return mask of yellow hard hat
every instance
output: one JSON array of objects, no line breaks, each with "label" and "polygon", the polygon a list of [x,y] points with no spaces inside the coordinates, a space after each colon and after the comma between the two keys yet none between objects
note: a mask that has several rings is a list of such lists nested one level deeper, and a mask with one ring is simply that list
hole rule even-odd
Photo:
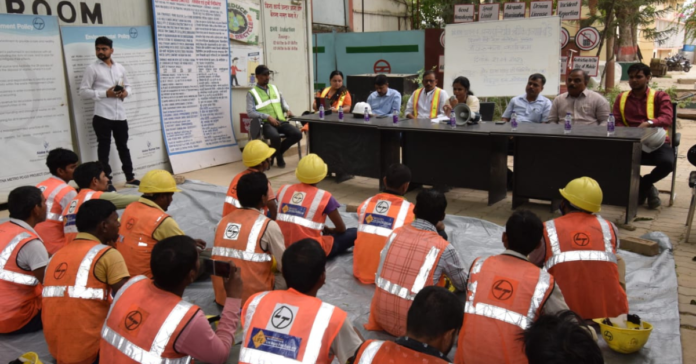
[{"label": "yellow hard hat", "polygon": [[327,174],[328,168],[322,159],[317,155],[312,153],[301,159],[295,172],[297,179],[302,182],[308,184],[315,184],[321,182]]},{"label": "yellow hard hat", "polygon": [[269,158],[275,154],[276,150],[270,147],[264,142],[257,139],[250,142],[245,145],[243,152],[243,162],[245,166],[250,167],[254,167],[259,165]]},{"label": "yellow hard hat", "polygon": [[28,352],[19,357],[19,360],[24,363],[35,364],[42,364],[42,361],[40,361],[38,354],[34,352]]},{"label": "yellow hard hat", "polygon": [[173,176],[168,171],[162,170],[151,170],[145,174],[141,181],[138,191],[147,194],[181,192],[176,186],[176,182]]},{"label": "yellow hard hat", "polygon": [[626,321],[627,328],[621,328],[614,326],[610,326],[603,323],[604,319],[594,319],[593,321],[599,324],[602,336],[612,350],[620,353],[627,354],[633,353],[640,350],[647,342],[653,327],[648,322],[642,321],[643,328],[641,329],[639,325]]},{"label": "yellow hard hat", "polygon": [[595,213],[600,211],[603,198],[603,194],[598,182],[589,177],[583,177],[572,180],[568,183],[565,188],[559,190],[562,196],[572,204],[577,207],[583,210]]}]

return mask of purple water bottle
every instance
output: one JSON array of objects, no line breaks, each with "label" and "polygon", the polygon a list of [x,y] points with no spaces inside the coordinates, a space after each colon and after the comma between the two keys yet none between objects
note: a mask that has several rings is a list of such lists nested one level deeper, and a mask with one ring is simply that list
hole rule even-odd
[{"label": "purple water bottle", "polygon": [[518,127],[517,115],[513,112],[511,116],[510,122],[512,131],[516,131]]},{"label": "purple water bottle", "polygon": [[571,113],[568,112],[565,117],[564,124],[564,134],[571,134],[572,128],[572,118]]},{"label": "purple water bottle", "polygon": [[392,114],[393,116],[393,123],[396,124],[398,123],[399,119],[399,113],[397,109],[394,109]]},{"label": "purple water bottle", "polygon": [[454,111],[451,111],[450,115],[449,126],[453,128],[456,128],[456,116]]},{"label": "purple water bottle", "polygon": [[344,121],[344,114],[343,107],[339,107],[338,110],[338,120],[340,121]]},{"label": "purple water bottle", "polygon": [[324,107],[323,105],[320,105],[319,110],[319,116],[320,120],[324,120],[325,116],[325,112]]},{"label": "purple water bottle", "polygon": [[614,114],[609,114],[609,116],[607,124],[607,136],[614,136],[615,132],[615,119],[613,115]]},{"label": "purple water bottle", "polygon": [[368,107],[365,107],[364,112],[364,120],[365,122],[369,122],[370,120],[370,116]]}]

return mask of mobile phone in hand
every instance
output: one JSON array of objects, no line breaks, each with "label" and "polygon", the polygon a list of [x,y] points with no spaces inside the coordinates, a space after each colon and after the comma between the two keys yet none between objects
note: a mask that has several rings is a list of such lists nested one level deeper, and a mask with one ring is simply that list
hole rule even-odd
[{"label": "mobile phone in hand", "polygon": [[237,269],[235,266],[234,271],[230,262],[225,261],[208,259],[204,259],[204,264],[203,268],[205,273],[225,278],[231,278],[232,274]]},{"label": "mobile phone in hand", "polygon": [[116,85],[114,89],[114,92],[122,92],[124,90],[123,86],[119,85]]}]

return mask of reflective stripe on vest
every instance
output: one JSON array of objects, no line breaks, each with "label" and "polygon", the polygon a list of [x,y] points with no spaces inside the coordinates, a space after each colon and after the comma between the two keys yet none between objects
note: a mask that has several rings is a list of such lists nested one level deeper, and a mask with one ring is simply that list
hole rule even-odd
[{"label": "reflective stripe on vest", "polygon": [[257,91],[255,87],[251,88],[250,91],[254,97],[256,102],[256,108],[262,108],[268,106],[274,103],[281,103],[280,95],[275,86],[271,84],[267,85],[271,91],[272,90],[276,98],[271,99],[269,93],[269,100],[265,101],[262,101],[260,96]]},{"label": "reflective stripe on vest", "polygon": [[87,253],[81,262],[77,273],[74,286],[45,286],[42,293],[43,297],[49,298],[54,297],[64,297],[67,288],[69,298],[74,298],[100,300],[106,300],[106,293],[103,289],[86,287],[88,278],[91,273],[91,267],[97,254],[104,249],[108,249],[110,247],[100,244],[91,248]]},{"label": "reflective stripe on vest", "polygon": [[[345,90],[339,97],[337,107],[342,107],[343,105],[343,103],[347,93]],[[320,97],[323,98],[325,98],[331,88],[330,87],[326,87],[322,92]]]},{"label": "reflective stripe on vest", "polygon": [[260,214],[251,229],[247,243],[246,250],[244,251],[236,249],[224,247],[213,247],[212,251],[212,255],[216,255],[230,258],[234,258],[246,261],[255,262],[268,262],[272,261],[271,255],[263,253],[255,253],[256,244],[267,219],[263,214]]},{"label": "reflective stripe on vest", "polygon": [[[649,89],[646,108],[648,120],[652,120],[655,118],[654,113],[654,102],[656,91],[653,89]],[[622,118],[623,123],[627,126],[629,126],[626,120],[625,113],[625,105],[630,92],[626,91],[621,94],[620,103],[620,111]]]},{"label": "reflective stripe on vest", "polygon": [[[322,302],[313,323],[305,349],[302,361],[291,359],[275,354],[246,347],[243,342],[238,362],[249,363],[265,363],[296,364],[300,363],[307,364],[312,364],[316,363],[322,347],[323,337],[330,322],[335,308],[333,305]],[[248,332],[254,315],[259,303],[265,296],[269,292],[264,292],[257,295],[248,306],[245,318],[244,333]]]},{"label": "reflective stripe on vest", "polygon": [[191,356],[175,359],[162,358],[161,356],[168,344],[181,321],[193,305],[192,304],[182,300],[175,306],[167,317],[157,333],[149,351],[141,348],[131,342],[108,327],[106,323],[108,321],[111,311],[122,294],[133,284],[148,277],[143,276],[137,276],[128,281],[121,289],[118,293],[112,304],[104,324],[102,331],[102,338],[126,356],[135,361],[142,364],[166,363],[169,364],[185,364],[190,362]]},{"label": "reflective stripe on vest", "polygon": [[385,291],[404,299],[413,300],[417,294],[425,285],[431,270],[433,269],[440,252],[440,249],[435,247],[431,247],[421,267],[420,268],[412,287],[409,289],[389,281],[381,277],[381,273],[383,265],[390,247],[397,235],[393,233],[382,252],[380,263],[375,283],[377,287],[381,288]]},{"label": "reflective stripe on vest", "polygon": [[23,232],[14,237],[0,254],[0,280],[22,285],[31,286],[35,286],[39,284],[38,279],[32,275],[9,271],[4,269],[8,261],[14,250],[21,241],[33,237],[29,233]]},{"label": "reflective stripe on vest", "polygon": [[282,221],[292,223],[311,229],[322,231],[324,227],[324,223],[313,222],[312,218],[317,214],[318,207],[322,200],[326,191],[319,189],[318,190],[304,218],[297,216],[281,213],[280,209],[280,205],[282,205],[283,198],[289,185],[286,185],[282,187],[277,200],[280,202],[279,207],[279,212],[275,221]]},{"label": "reflective stripe on vest", "polygon": [[364,221],[364,220],[367,207],[370,203],[374,197],[372,197],[364,202],[361,210],[359,213],[359,221],[358,232],[361,232],[387,237],[396,229],[403,226],[404,223],[410,209],[411,203],[404,201],[401,206],[398,214],[392,229],[376,226],[361,223]]},{"label": "reflective stripe on vest", "polygon": [[47,214],[46,219],[60,222],[64,221],[61,213],[51,213],[52,209],[55,202],[55,199],[58,193],[68,186],[67,184],[62,184],[53,190],[46,199]]},{"label": "reflective stripe on vest", "polygon": [[372,362],[384,343],[384,341],[375,340],[375,341],[370,342],[370,344],[364,349],[359,362],[356,364],[371,364]]},{"label": "reflective stripe on vest", "polygon": [[[439,104],[440,94],[441,89],[436,87],[433,96],[431,103],[430,110],[430,118],[434,118],[437,117],[437,113]],[[414,117],[418,117],[418,101],[423,90],[423,88],[420,88],[415,91],[414,98],[414,106],[413,104],[414,112]],[[426,95],[427,98],[427,92]]]},{"label": "reflective stripe on vest", "polygon": [[549,238],[549,244],[551,247],[553,255],[547,261],[543,267],[547,271],[557,264],[566,262],[579,261],[594,261],[611,262],[617,265],[617,258],[613,251],[611,231],[608,223],[598,215],[596,216],[601,227],[605,247],[605,251],[577,251],[561,252],[560,244],[554,222],[553,220],[546,222],[546,231]]},{"label": "reflective stripe on vest", "polygon": [[[469,283],[468,288],[470,293],[465,304],[465,314],[473,314],[499,320],[519,327],[524,330],[532,323],[550,285],[550,274],[543,270],[541,270],[530,304],[528,311],[526,316],[510,310],[484,303],[478,303],[474,304],[477,282]],[[486,258],[477,261],[474,267],[472,267],[471,275],[479,273]]]},{"label": "reflective stripe on vest", "polygon": [[[72,233],[76,234],[79,232],[75,224],[67,225],[67,223],[64,227],[64,232],[65,234]],[[97,191],[91,191],[86,194],[84,199],[80,204],[80,205],[90,200],[92,197],[96,192]],[[66,215],[67,216],[71,214]]]},{"label": "reflective stripe on vest", "polygon": [[225,203],[229,204],[237,208],[242,208],[242,207],[239,201],[231,196],[226,196],[225,201]]}]

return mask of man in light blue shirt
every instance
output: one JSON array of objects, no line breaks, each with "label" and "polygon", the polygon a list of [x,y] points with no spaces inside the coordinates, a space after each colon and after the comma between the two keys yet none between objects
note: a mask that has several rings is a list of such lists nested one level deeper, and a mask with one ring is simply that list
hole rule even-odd
[{"label": "man in light blue shirt", "polygon": [[549,99],[540,94],[545,84],[546,80],[544,76],[538,73],[530,75],[526,88],[526,94],[517,96],[511,100],[502,116],[502,120],[509,121],[511,117],[512,113],[516,113],[518,122],[526,122],[543,123],[547,122],[552,103]]},{"label": "man in light blue shirt", "polygon": [[401,107],[401,102],[402,98],[400,93],[397,91],[388,87],[389,86],[387,76],[383,74],[378,74],[375,79],[375,89],[377,90],[368,96],[367,103],[369,104],[372,111],[376,116],[380,116],[391,115],[395,109],[400,113]]}]

